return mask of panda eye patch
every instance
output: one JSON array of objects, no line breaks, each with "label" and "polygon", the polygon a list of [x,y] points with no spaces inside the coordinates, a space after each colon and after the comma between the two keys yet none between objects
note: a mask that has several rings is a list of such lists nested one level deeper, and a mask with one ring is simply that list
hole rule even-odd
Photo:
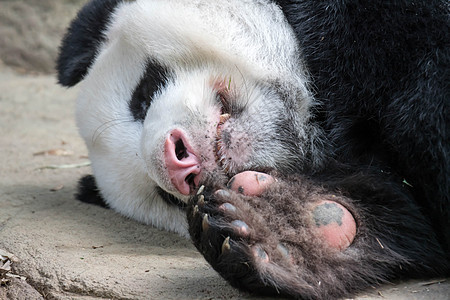
[{"label": "panda eye patch", "polygon": [[149,61],[146,65],[145,71],[138,84],[134,90],[132,96],[129,106],[130,111],[133,116],[135,121],[143,122],[153,99],[157,92],[164,88],[168,81],[169,70],[163,66],[155,61]]}]

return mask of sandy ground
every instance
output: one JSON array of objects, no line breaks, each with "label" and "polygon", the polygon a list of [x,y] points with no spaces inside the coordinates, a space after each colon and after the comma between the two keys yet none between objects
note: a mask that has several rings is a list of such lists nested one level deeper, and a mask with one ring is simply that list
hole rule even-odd
[{"label": "sandy ground", "polygon": [[[77,179],[82,175],[91,172],[89,167],[61,169],[44,169],[49,166],[85,163],[87,151],[77,133],[73,118],[73,109],[76,90],[66,90],[57,86],[54,77],[45,75],[38,76],[18,74],[1,66],[0,71],[0,143],[1,147],[0,174],[0,248],[16,255],[19,259],[19,263],[13,263],[14,273],[22,275],[44,297],[62,299],[78,298],[83,299],[82,295],[116,299],[148,299],[241,298],[242,294],[231,288],[207,265],[187,239],[131,221],[109,210],[75,201],[74,196]],[[39,154],[47,150],[65,150],[69,155]]]},{"label": "sandy ground", "polygon": [[[66,166],[88,163],[86,147],[78,136],[73,114],[77,89],[66,90],[56,85],[55,77],[51,73],[58,40],[80,1],[30,1],[12,1],[0,0],[0,288],[0,299],[249,299],[257,299],[231,287],[215,273],[197,252],[188,240],[127,219],[109,210],[79,202],[74,199],[77,179],[82,175],[90,173],[90,167],[49,168],[53,166]],[[357,299],[450,299],[450,278],[441,280],[413,281],[375,287],[360,295]],[[4,263],[12,263],[12,270],[5,274],[7,267]],[[55,11],[60,18],[53,18]]]}]

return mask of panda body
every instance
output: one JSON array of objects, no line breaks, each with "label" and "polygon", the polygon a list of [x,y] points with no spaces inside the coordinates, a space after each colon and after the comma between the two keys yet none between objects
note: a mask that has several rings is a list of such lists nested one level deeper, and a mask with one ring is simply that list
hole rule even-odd
[{"label": "panda body", "polygon": [[[219,1],[156,1],[92,0],[84,7],[72,23],[62,43],[58,64],[58,81],[65,86],[80,85],[76,116],[80,133],[87,145],[94,174],[80,180],[79,200],[107,206],[128,217],[190,238],[209,263],[233,286],[262,294],[279,293],[296,297],[325,299],[345,296],[374,284],[404,276],[432,276],[449,274],[449,189],[448,96],[449,31],[448,10],[443,1],[393,1],[389,4],[324,1],[245,0]],[[336,219],[337,225],[343,222],[348,219],[345,247],[338,241],[332,245],[320,222]],[[258,180],[274,179],[268,188],[253,195],[243,191],[247,178],[235,189],[233,185],[243,174],[255,175]],[[333,209],[318,214],[317,207]]]}]

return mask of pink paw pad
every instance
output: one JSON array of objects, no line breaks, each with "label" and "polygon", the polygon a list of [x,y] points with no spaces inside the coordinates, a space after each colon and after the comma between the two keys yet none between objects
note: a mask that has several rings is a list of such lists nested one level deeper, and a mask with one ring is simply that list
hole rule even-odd
[{"label": "pink paw pad", "polygon": [[234,191],[249,196],[258,196],[262,194],[268,185],[272,184],[276,180],[271,176],[264,173],[252,171],[245,171],[237,174],[232,178],[228,184],[228,187]]},{"label": "pink paw pad", "polygon": [[353,241],[356,234],[356,223],[351,213],[342,205],[334,201],[324,200],[315,206],[312,211],[312,216],[316,233],[331,247],[342,251],[349,247]]}]

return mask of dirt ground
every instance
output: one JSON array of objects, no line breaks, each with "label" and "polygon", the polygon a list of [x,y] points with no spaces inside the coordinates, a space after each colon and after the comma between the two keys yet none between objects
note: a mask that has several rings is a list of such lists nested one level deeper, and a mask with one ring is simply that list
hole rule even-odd
[{"label": "dirt ground", "polygon": [[[30,0],[0,1],[0,299],[232,299],[257,299],[231,287],[217,275],[196,251],[189,241],[174,234],[161,231],[125,218],[109,210],[79,202],[74,199],[77,179],[82,175],[90,173],[86,148],[77,133],[73,114],[77,88],[68,90],[58,86],[53,72],[53,62],[56,56],[58,43],[70,19],[83,0]],[[450,278],[438,280],[412,281],[375,287],[361,294],[357,299],[450,299]]]}]

